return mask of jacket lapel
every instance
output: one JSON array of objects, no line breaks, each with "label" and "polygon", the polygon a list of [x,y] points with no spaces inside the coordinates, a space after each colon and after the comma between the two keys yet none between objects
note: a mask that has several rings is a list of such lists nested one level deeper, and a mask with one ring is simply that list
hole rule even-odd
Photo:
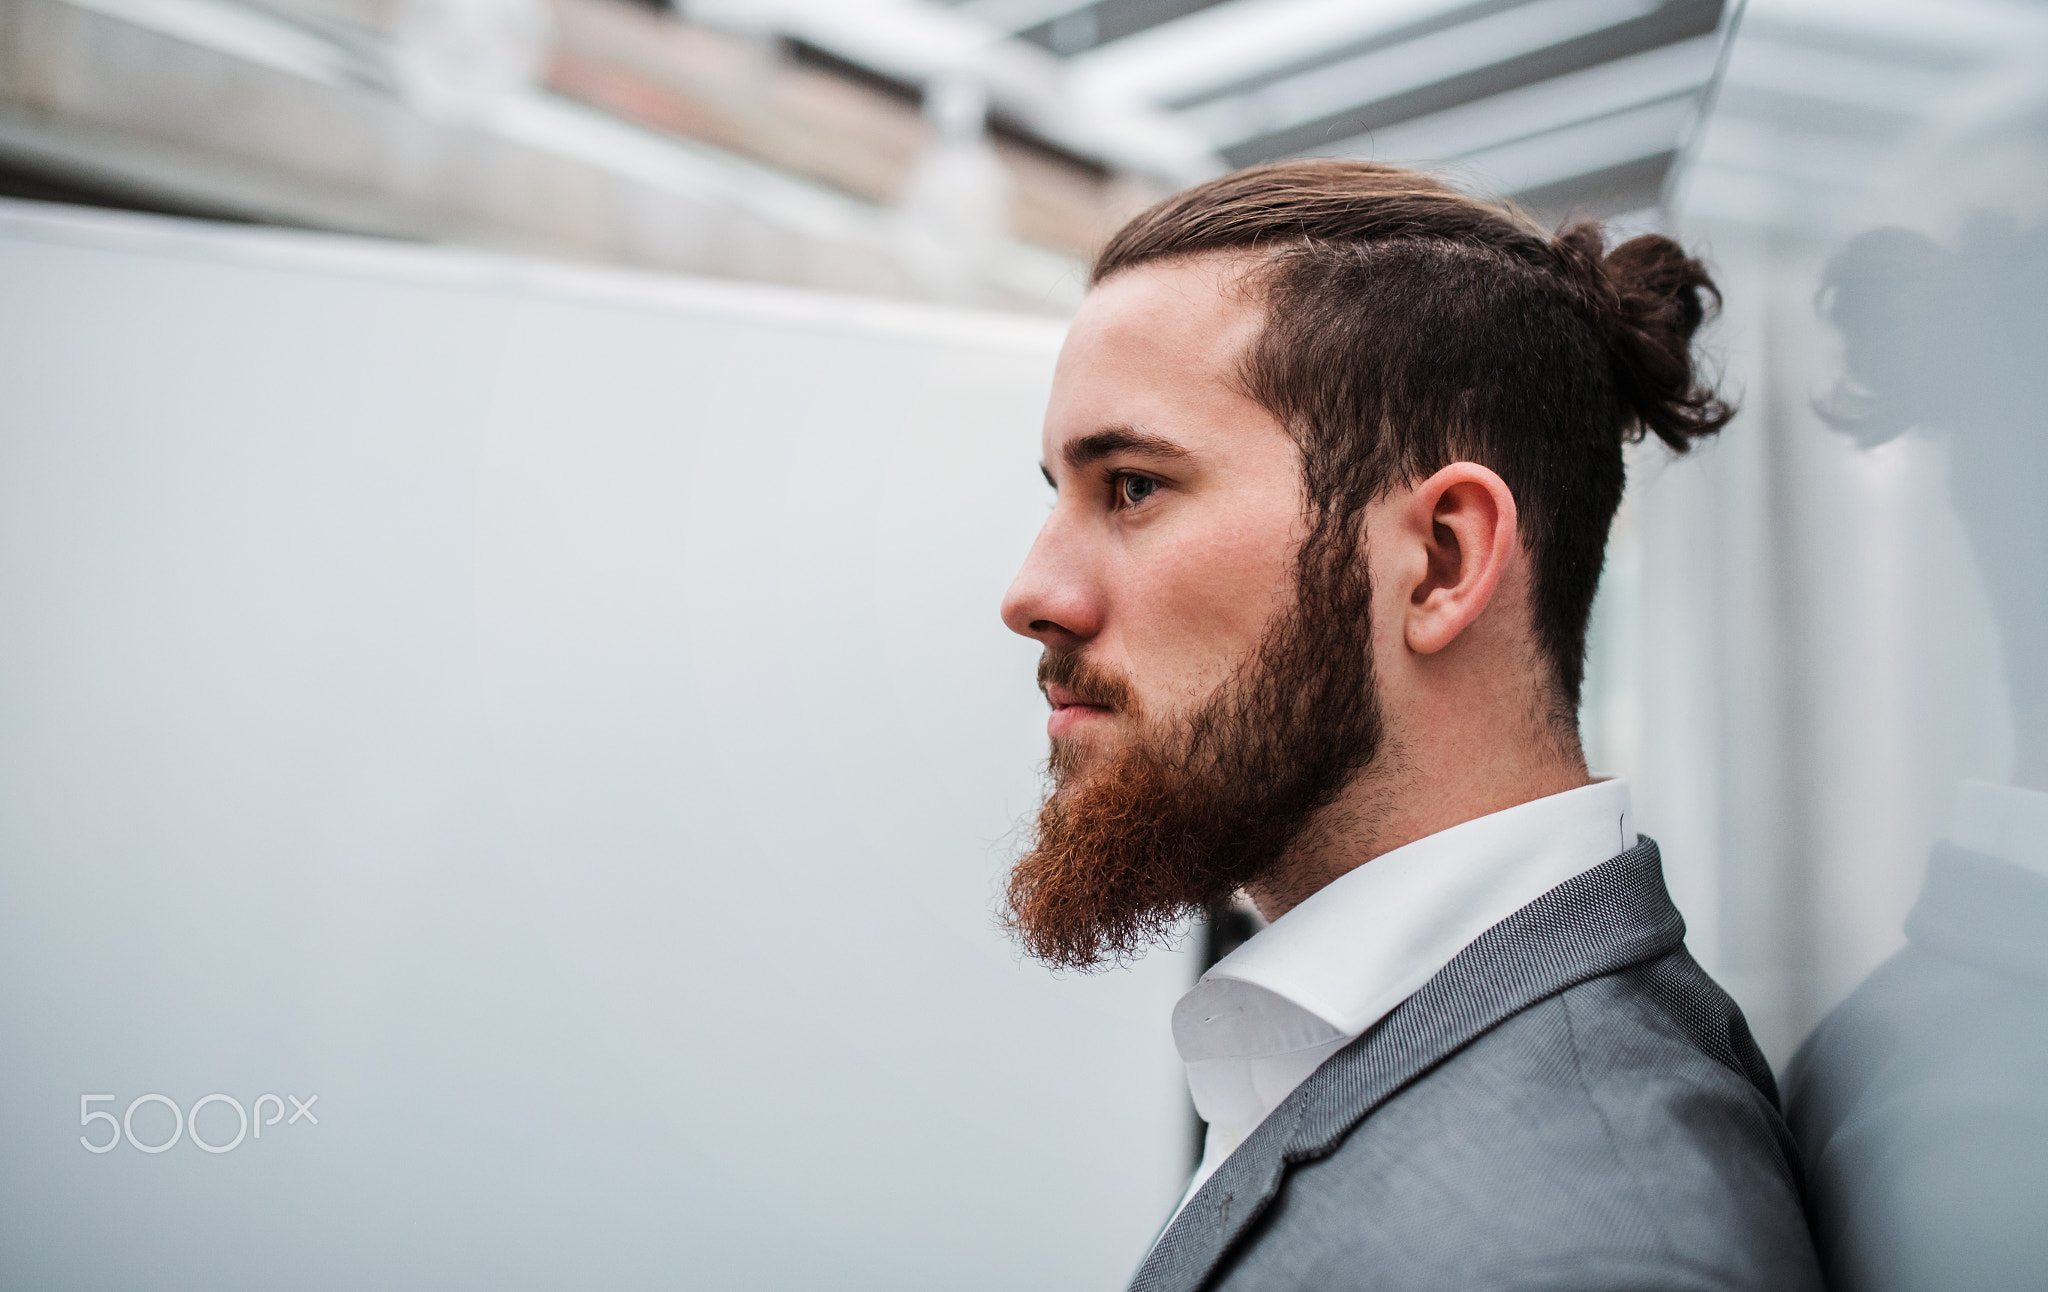
[{"label": "jacket lapel", "polygon": [[1328,1155],[1378,1106],[1475,1038],[1524,1008],[1573,986],[1664,954],[1682,944],[1685,924],[1666,894],[1656,844],[1641,835],[1637,846],[1559,886],[1480,935],[1402,1005],[1324,1064],[1294,1091],[1220,1167],[1173,1220],[1134,1277],[1130,1292],[1194,1292],[1213,1274],[1230,1248],[1271,1203],[1289,1166]]}]

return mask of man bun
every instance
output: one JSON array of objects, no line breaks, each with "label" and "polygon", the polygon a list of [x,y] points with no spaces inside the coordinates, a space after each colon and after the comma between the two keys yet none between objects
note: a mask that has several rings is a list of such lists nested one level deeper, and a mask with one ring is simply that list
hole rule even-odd
[{"label": "man bun", "polygon": [[1576,222],[1556,235],[1555,244],[1609,350],[1618,391],[1635,418],[1631,441],[1653,432],[1676,453],[1685,453],[1694,441],[1720,431],[1735,412],[1698,373],[1691,343],[1700,326],[1720,305],[1720,295],[1704,265],[1670,238],[1655,234],[1638,236],[1606,251],[1604,232],[1598,222]]}]

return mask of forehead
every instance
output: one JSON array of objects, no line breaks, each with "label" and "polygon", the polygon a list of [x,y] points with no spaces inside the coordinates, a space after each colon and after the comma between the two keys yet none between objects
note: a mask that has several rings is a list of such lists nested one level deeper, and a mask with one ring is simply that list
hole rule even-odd
[{"label": "forehead", "polygon": [[1237,376],[1241,356],[1263,327],[1263,311],[1241,284],[1248,262],[1238,257],[1204,256],[1140,265],[1094,287],[1073,321],[1059,358],[1044,432],[1049,460],[1064,440],[1115,425],[1135,426],[1159,434],[1192,433],[1220,418],[1232,422],[1265,413],[1239,388]]}]

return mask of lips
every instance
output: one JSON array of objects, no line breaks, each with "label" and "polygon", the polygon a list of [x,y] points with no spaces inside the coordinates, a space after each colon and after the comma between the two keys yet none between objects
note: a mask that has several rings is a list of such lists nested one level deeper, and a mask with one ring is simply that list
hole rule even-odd
[{"label": "lips", "polygon": [[1112,706],[1082,695],[1063,685],[1056,683],[1047,683],[1043,689],[1046,698],[1055,711],[1071,708],[1087,708],[1109,712]]},{"label": "lips", "polygon": [[1115,729],[1119,724],[1138,721],[1140,711],[1128,682],[1118,671],[1092,666],[1077,651],[1048,651],[1041,657],[1036,679],[1052,711],[1047,720],[1047,732],[1057,747],[1067,740],[1081,738],[1084,732],[1097,728]]},{"label": "lips", "polygon": [[1093,697],[1087,697],[1063,685],[1048,682],[1043,689],[1052,711],[1047,721],[1047,735],[1056,741],[1074,735],[1084,726],[1109,719],[1115,712],[1111,706],[1093,702]]}]

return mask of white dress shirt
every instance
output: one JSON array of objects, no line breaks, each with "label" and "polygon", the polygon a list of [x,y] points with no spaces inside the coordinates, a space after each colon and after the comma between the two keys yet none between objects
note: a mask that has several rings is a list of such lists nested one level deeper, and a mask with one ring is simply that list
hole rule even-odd
[{"label": "white dress shirt", "polygon": [[1382,855],[1334,880],[1265,928],[1205,973],[1175,1007],[1171,1025],[1197,1111],[1208,1125],[1203,1158],[1182,1204],[1285,1097],[1321,1064],[1411,995],[1481,933],[1551,889],[1635,845],[1627,782],[1610,778],[1465,822]]},{"label": "white dress shirt", "polygon": [[1961,781],[1949,840],[1957,846],[2017,865],[2048,877],[2048,793],[1975,780]]}]

